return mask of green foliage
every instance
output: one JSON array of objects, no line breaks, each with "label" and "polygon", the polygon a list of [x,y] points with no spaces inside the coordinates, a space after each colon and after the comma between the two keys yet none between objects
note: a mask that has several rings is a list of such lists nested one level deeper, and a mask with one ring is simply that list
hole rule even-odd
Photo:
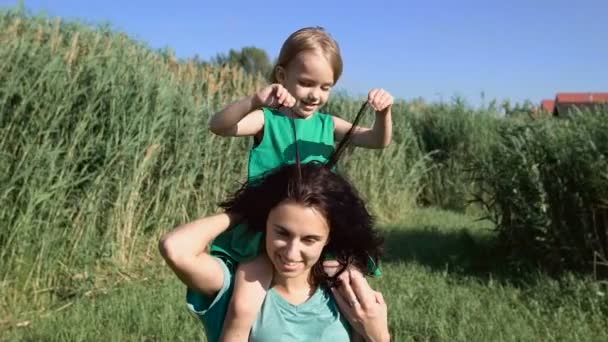
[{"label": "green foliage", "polygon": [[499,129],[499,138],[489,147],[489,152],[476,160],[474,166],[476,180],[482,185],[476,198],[486,205],[489,214],[494,218],[504,246],[512,255],[525,256],[543,264],[553,271],[568,269],[591,271],[594,267],[594,259],[606,262],[608,258],[608,176],[607,172],[608,138],[607,110],[594,110],[580,113],[563,120],[549,119],[524,122],[504,122]]},{"label": "green foliage", "polygon": [[[96,274],[105,269],[115,267],[126,270],[138,267],[157,254],[157,241],[162,234],[178,224],[215,211],[219,201],[245,178],[249,140],[220,138],[207,130],[209,116],[230,101],[259,89],[266,81],[259,76],[243,72],[240,67],[202,65],[196,61],[178,62],[171,50],[153,51],[119,33],[43,17],[32,17],[8,11],[0,14],[0,90],[0,215],[3,226],[0,232],[0,297],[5,301],[0,316],[8,314],[6,307],[34,306],[43,308],[57,299],[71,296],[78,286],[73,276],[85,273]],[[388,218],[413,207],[424,162],[421,155],[415,153],[414,135],[408,134],[407,138],[385,150],[358,151],[340,166],[355,182],[378,216]],[[342,100],[343,113],[353,116],[358,105]]]},{"label": "green foliage", "polygon": [[466,208],[470,194],[476,186],[467,173],[473,159],[480,153],[484,153],[484,149],[493,138],[494,127],[499,120],[494,111],[481,109],[475,110],[468,106],[460,99],[456,98],[452,103],[442,103],[419,106],[408,118],[421,151],[431,156],[431,171],[425,174],[423,182],[424,190],[419,198],[419,202],[423,205],[437,206],[447,209],[462,211]]},{"label": "green foliage", "polygon": [[3,11],[0,18],[1,45],[0,56],[4,62],[0,66],[0,220],[3,224],[0,234],[0,278],[20,290],[18,295],[3,293],[5,301],[23,300],[39,289],[52,289],[27,301],[40,305],[64,292],[73,274],[94,269],[104,262],[127,267],[147,254],[156,252],[156,244],[159,234],[187,218],[214,210],[216,202],[236,185],[245,170],[244,141],[219,139],[207,133],[206,120],[218,101],[225,101],[252,89],[261,82],[252,76],[234,73],[229,68],[195,69],[189,64],[177,64],[169,51],[163,54],[155,53],[122,35],[46,18],[29,18]]},{"label": "green foliage", "polygon": [[248,47],[244,47],[239,51],[232,49],[227,54],[218,54],[215,58],[211,59],[213,63],[221,65],[224,64],[232,64],[241,66],[245,72],[254,74],[258,73],[264,77],[269,78],[272,69],[272,65],[270,58],[265,50],[252,46]]},{"label": "green foliage", "polygon": [[[350,147],[348,153],[343,157],[342,170],[357,186],[366,196],[369,204],[379,216],[385,219],[390,219],[400,215],[415,207],[417,199],[422,189],[423,176],[428,172],[429,157],[420,150],[415,139],[415,135],[404,114],[408,109],[405,103],[397,103],[393,109],[395,113],[393,141],[387,148],[376,150]],[[354,99],[343,94],[335,94],[322,110],[352,121],[363,103],[363,99]],[[360,124],[371,126],[376,116],[369,107]]]}]

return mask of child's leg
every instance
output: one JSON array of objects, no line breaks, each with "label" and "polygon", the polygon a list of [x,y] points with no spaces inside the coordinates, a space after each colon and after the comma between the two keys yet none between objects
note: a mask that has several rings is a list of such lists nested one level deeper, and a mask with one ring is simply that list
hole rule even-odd
[{"label": "child's leg", "polygon": [[225,321],[221,340],[230,342],[237,341],[248,341],[251,328],[262,306],[266,294],[272,279],[272,266],[266,255],[262,254],[252,261],[239,265],[236,273],[235,286]]}]

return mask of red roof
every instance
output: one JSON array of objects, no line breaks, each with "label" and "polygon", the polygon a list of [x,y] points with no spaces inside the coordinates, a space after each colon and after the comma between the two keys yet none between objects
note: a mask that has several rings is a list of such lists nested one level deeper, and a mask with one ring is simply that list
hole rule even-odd
[{"label": "red roof", "polygon": [[561,103],[589,103],[608,102],[608,93],[558,93],[556,96],[556,102]]},{"label": "red roof", "polygon": [[546,100],[542,100],[541,105],[541,109],[544,111],[551,113],[553,112],[555,106],[555,102],[554,100],[550,100],[544,99]]}]

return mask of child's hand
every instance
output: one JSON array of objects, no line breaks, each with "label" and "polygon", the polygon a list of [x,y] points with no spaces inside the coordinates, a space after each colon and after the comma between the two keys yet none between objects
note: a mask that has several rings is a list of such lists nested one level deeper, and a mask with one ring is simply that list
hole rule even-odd
[{"label": "child's hand", "polygon": [[372,107],[375,111],[384,114],[386,114],[393,104],[394,102],[392,95],[385,90],[376,88],[371,90],[368,95],[368,102]]},{"label": "child's hand", "polygon": [[277,108],[281,106],[288,107],[293,107],[296,103],[296,99],[280,84],[273,84],[266,87],[258,92],[254,96],[254,100],[257,107],[266,107]]}]

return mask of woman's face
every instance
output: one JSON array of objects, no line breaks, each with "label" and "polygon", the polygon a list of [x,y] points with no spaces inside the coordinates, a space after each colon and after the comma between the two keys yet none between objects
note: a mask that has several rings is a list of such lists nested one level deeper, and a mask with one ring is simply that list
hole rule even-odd
[{"label": "woman's face", "polygon": [[315,209],[291,202],[283,202],[270,211],[267,221],[266,232],[266,248],[268,256],[274,266],[275,274],[285,278],[296,278],[301,276],[307,279],[311,268],[320,258],[323,248],[327,244],[329,235],[329,226],[323,214]]}]

